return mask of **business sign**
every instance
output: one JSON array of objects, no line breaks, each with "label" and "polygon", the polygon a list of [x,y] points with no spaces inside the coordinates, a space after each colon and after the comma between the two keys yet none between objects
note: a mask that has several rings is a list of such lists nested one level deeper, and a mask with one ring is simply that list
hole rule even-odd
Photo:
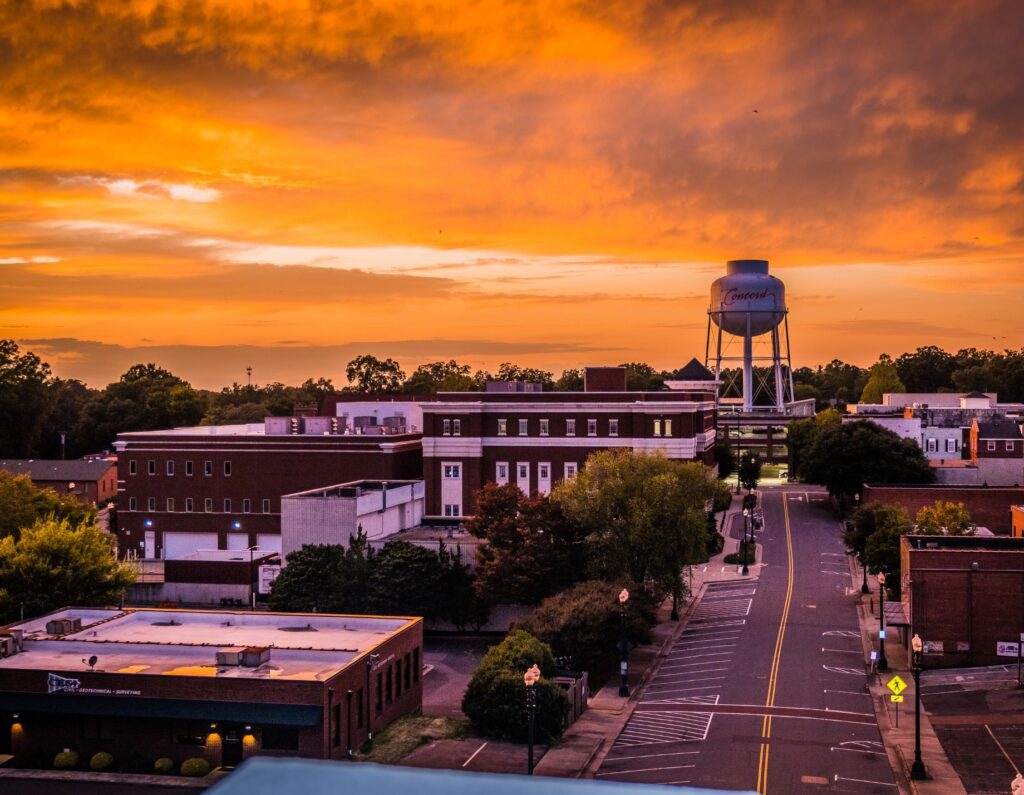
[{"label": "business sign", "polygon": [[1002,657],[1018,657],[1020,649],[1018,642],[997,642],[996,647],[997,645],[996,655]]},{"label": "business sign", "polygon": [[923,641],[923,654],[937,654],[939,655],[944,654],[944,641],[936,641]]},{"label": "business sign", "polygon": [[104,688],[82,687],[79,679],[66,677],[49,673],[47,679],[47,690],[49,694],[58,693],[65,693],[83,695],[136,696],[141,696],[141,690],[125,688]]},{"label": "business sign", "polygon": [[260,565],[258,568],[258,592],[262,595],[266,595],[270,593],[272,584],[280,573],[282,568],[282,565]]}]

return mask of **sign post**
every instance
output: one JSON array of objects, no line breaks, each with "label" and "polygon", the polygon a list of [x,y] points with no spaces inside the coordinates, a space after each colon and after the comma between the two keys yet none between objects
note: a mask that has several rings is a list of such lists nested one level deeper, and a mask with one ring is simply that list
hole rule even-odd
[{"label": "sign post", "polygon": [[907,687],[906,682],[896,674],[886,683],[886,687],[893,693],[890,697],[891,702],[896,704],[895,719],[895,728],[899,728],[899,704],[902,703],[904,698],[902,694]]}]

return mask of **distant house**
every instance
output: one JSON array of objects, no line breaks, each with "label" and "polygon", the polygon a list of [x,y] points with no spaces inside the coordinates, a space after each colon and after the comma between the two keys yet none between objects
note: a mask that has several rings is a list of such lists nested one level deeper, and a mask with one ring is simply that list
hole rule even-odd
[{"label": "distant house", "polygon": [[5,471],[13,475],[27,475],[37,487],[50,489],[62,495],[70,495],[92,505],[103,505],[117,496],[117,466],[114,460],[102,458],[67,460],[21,459],[0,460],[0,471]]}]

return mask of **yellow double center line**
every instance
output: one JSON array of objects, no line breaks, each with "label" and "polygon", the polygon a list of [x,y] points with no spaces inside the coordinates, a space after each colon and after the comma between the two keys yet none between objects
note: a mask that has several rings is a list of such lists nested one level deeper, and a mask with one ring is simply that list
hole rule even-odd
[{"label": "yellow double center line", "polygon": [[[783,502],[787,552],[787,586],[769,679],[765,707],[774,706],[776,688],[784,636],[792,598],[794,574],[794,565],[791,529],[787,495],[782,493]],[[772,719],[770,715],[765,715],[762,728],[762,740],[759,757],[757,783],[757,791],[763,795],[767,792],[768,768],[770,747],[767,742],[771,735]]]}]

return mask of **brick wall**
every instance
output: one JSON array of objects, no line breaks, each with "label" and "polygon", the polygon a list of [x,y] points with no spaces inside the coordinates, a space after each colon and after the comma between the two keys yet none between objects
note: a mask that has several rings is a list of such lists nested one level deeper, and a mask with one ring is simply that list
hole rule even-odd
[{"label": "brick wall", "polygon": [[924,486],[887,486],[865,485],[863,495],[865,504],[884,503],[901,505],[912,518],[923,507],[931,505],[940,500],[964,503],[973,521],[995,533],[1010,533],[1011,528],[1010,507],[1015,504],[1024,504],[1024,488],[1014,487]]}]

